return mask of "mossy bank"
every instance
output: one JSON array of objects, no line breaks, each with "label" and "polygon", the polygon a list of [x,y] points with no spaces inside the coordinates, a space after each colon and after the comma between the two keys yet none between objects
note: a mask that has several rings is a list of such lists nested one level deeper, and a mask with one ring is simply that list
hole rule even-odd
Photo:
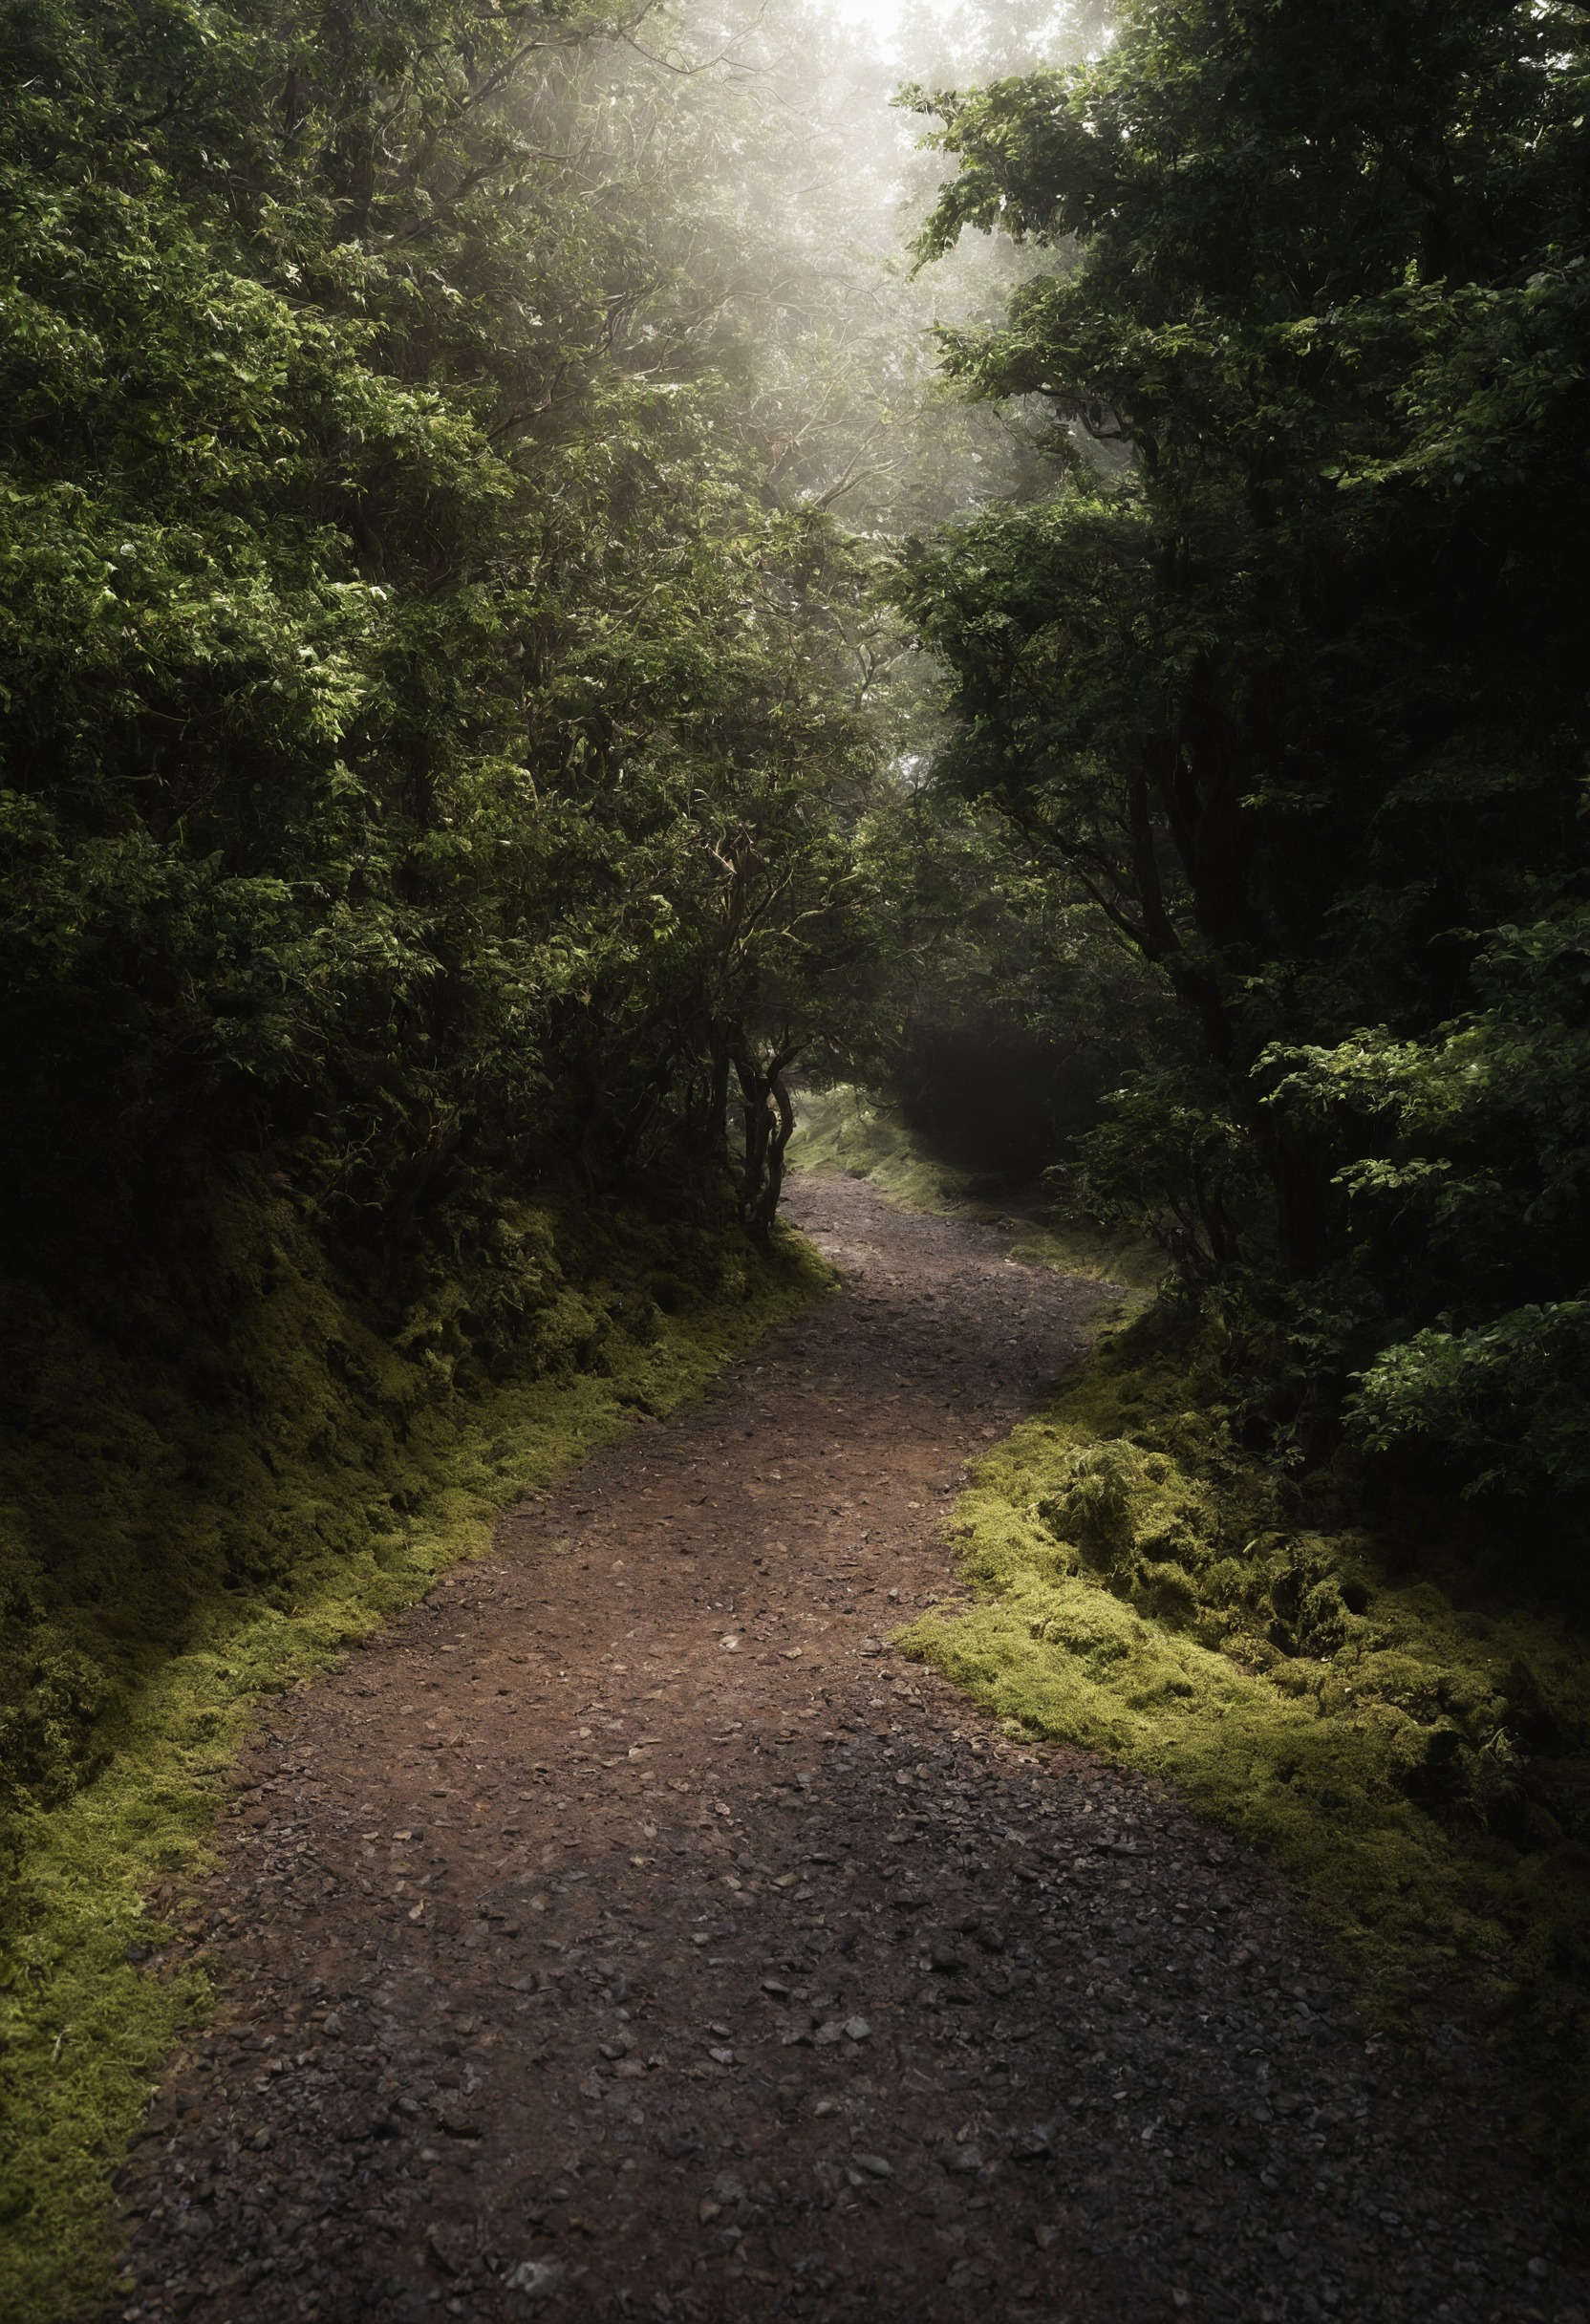
[{"label": "mossy bank", "polygon": [[1204,1813],[1270,1855],[1299,1887],[1378,2021],[1415,2036],[1427,2008],[1458,2012],[1495,2039],[1527,2130],[1581,2214],[1590,2203],[1590,1660],[1572,1608],[1521,1597],[1516,1564],[1461,1505],[1383,1506],[1374,1526],[1348,1523],[1356,1496],[1339,1476],[1302,1487],[1240,1452],[1223,1422],[1217,1380],[1192,1338],[1154,1312],[1107,1336],[1054,1404],[978,1461],[953,1520],[971,1601],[931,1613],[897,1640],[1023,1731],[1101,1750],[1174,1783]]},{"label": "mossy bank", "polygon": [[468,1267],[412,1297],[395,1324],[341,1280],[297,1204],[260,1182],[210,1201],[149,1260],[66,1305],[36,1277],[6,1283],[5,1409],[0,1418],[0,1755],[6,1883],[0,1953],[0,2313],[16,2324],[50,2324],[94,2313],[107,2292],[115,2251],[108,2190],[164,2054],[208,1998],[202,1968],[169,1972],[145,1899],[154,1882],[204,1861],[220,1775],[264,1699],[327,1667],[344,1642],[422,1594],[440,1568],[485,1550],[499,1510],[556,1477],[641,1412],[674,1409],[770,1322],[823,1289],[821,1262],[792,1237],[762,1256],[735,1237],[548,1203],[500,1216]]}]

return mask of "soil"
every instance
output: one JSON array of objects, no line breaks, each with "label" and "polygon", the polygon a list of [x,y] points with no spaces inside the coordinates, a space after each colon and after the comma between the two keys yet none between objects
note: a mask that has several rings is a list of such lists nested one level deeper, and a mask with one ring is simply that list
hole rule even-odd
[{"label": "soil", "polygon": [[1037,2324],[1097,2318],[1581,2320],[1582,2278],[1465,2041],[1441,2028],[1417,2056],[1369,2035],[1268,1873],[1153,1785],[1078,1753],[1014,1741],[887,1642],[913,1612],[957,1590],[942,1521],[962,1463],[1075,1357],[1100,1287],[1013,1263],[1000,1230],[896,1212],[850,1180],[803,1179],[785,1207],[841,1267],[844,1293],[776,1331],[680,1418],[642,1424],[550,1496],[509,1515],[491,1560],[459,1572],[331,1678],[288,1699],[246,1755],[194,1935],[218,1967],[224,2008],[171,2075],[128,2175],[127,2322],[548,2317]]}]

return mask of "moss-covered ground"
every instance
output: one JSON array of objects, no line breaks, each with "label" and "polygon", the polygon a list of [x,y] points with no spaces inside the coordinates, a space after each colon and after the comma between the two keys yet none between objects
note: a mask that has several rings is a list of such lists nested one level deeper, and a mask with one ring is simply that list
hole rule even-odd
[{"label": "moss-covered ground", "polygon": [[973,1596],[963,1610],[935,1610],[897,1641],[1022,1731],[1093,1748],[1174,1783],[1202,1812],[1269,1855],[1296,1884],[1377,2019],[1415,2039],[1427,2010],[1460,2013],[1496,2042],[1529,2135],[1581,2216],[1590,2206],[1590,1661],[1573,1604],[1527,1581],[1516,1555],[1456,1504],[1383,1505],[1368,1524],[1352,1480],[1334,1475],[1303,1489],[1239,1450],[1223,1421],[1216,1375],[1199,1360],[1196,1340],[1153,1311],[1106,1335],[1052,1406],[978,1461],[952,1522]]},{"label": "moss-covered ground", "polygon": [[673,1409],[775,1318],[815,1296],[826,1280],[816,1258],[791,1239],[764,1259],[733,1243],[526,1209],[497,1221],[485,1264],[414,1300],[396,1331],[337,1279],[294,1204],[254,1187],[217,1203],[141,1272],[108,1278],[74,1303],[32,1276],[7,1283],[0,1435],[0,1822],[6,1885],[0,1933],[0,2313],[11,2324],[59,2324],[96,2310],[114,2264],[109,2190],[162,2058],[209,1999],[202,1969],[168,1974],[145,1897],[176,1868],[204,1864],[222,1773],[266,1700],[329,1666],[345,1642],[422,1595],[442,1567],[485,1551],[498,1512],[550,1481],[642,1412]]}]

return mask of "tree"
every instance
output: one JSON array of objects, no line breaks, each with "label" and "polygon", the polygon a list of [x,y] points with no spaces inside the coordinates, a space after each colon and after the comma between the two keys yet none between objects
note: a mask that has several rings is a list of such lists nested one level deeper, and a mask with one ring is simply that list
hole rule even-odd
[{"label": "tree", "polygon": [[12,9],[6,86],[6,499],[0,516],[8,734],[0,754],[0,971],[7,979],[8,1223],[32,1249],[42,1218],[75,1220],[86,1172],[124,1201],[241,1155],[269,1154],[308,1186],[338,1236],[382,1254],[370,1280],[394,1284],[428,1218],[546,1173],[626,1173],[710,1217],[731,1194],[764,1226],[778,1151],[749,1098],[750,1151],[729,1166],[723,1056],[737,1055],[748,1088],[819,1022],[839,1023],[863,990],[849,838],[879,764],[857,698],[858,571],[831,519],[781,490],[756,415],[735,224],[768,197],[733,127],[737,27],[723,26],[726,64],[666,53],[679,32],[659,11],[417,3],[397,19],[279,8],[151,15],[26,1]]},{"label": "tree", "polygon": [[[1321,1362],[1333,1379],[1439,1318],[1462,1327],[1579,1286],[1590,1269],[1590,1227],[1575,1188],[1537,1209],[1553,1144],[1519,1050],[1567,1064],[1558,1031],[1574,971],[1558,968],[1545,1013],[1522,1028],[1527,979],[1507,980],[1505,1042],[1494,1012],[1504,953],[1567,958],[1584,888],[1581,527],[1586,306],[1584,21],[1572,8],[1192,5],[1127,9],[1116,42],[1091,63],[917,100],[958,166],[922,238],[929,258],[974,226],[1055,253],[1048,270],[1016,289],[999,327],[946,339],[947,368],[974,395],[1039,399],[1050,415],[1056,486],[1044,503],[992,510],[903,560],[899,600],[953,673],[955,781],[999,805],[1040,859],[1062,865],[1195,1019],[1216,1090],[1271,1192],[1247,1230],[1257,1295],[1278,1317],[1329,1303],[1341,1323]],[[1450,1057],[1474,1042],[1515,1067],[1488,1077],[1489,1118],[1401,1105],[1369,1061]],[[1476,1139],[1500,1201],[1452,1208],[1453,1138]]]}]

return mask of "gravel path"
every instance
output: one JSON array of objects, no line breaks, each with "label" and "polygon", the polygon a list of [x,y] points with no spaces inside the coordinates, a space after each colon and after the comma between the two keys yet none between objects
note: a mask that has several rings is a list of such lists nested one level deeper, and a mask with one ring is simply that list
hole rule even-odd
[{"label": "gravel path", "polygon": [[1582,2279],[1455,2034],[1424,2063],[1368,2038],[1264,1871],[1151,1785],[1076,1754],[1013,1745],[940,1682],[887,1651],[890,1628],[955,1584],[939,1524],[965,1455],[1007,1426],[1077,1350],[1094,1287],[1009,1263],[999,1232],[892,1212],[852,1181],[803,1180],[787,1206],[844,1270],[846,1293],[772,1335],[691,1413],[640,1427],[549,1498],[512,1513],[492,1561],[459,1573],[331,1679],[286,1701],[240,1767],[221,1870],[203,1894],[225,2008],[169,2078],[127,2179],[131,2323],[616,2317],[743,2324],[778,2317],[1042,2324],[1111,2318],[1581,2320]]}]

